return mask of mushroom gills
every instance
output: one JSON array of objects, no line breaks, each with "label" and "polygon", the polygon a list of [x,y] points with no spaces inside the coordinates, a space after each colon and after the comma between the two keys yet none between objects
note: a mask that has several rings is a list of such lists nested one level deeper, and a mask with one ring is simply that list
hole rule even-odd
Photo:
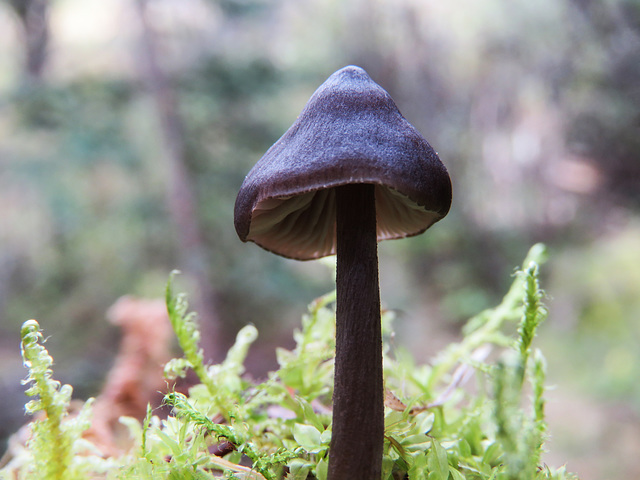
[{"label": "mushroom gills", "polygon": [[[313,259],[335,254],[335,189],[316,190],[293,196],[267,198],[259,202],[253,211],[248,239],[268,250],[281,252],[285,256],[298,259]],[[396,190],[377,184],[375,189],[377,220],[377,240],[383,240],[400,238],[416,235],[423,232],[441,217],[438,213],[427,210]]]}]

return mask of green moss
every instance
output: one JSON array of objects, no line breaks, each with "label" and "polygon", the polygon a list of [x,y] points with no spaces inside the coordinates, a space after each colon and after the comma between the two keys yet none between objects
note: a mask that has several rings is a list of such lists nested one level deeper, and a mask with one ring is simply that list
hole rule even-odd
[{"label": "green moss", "polygon": [[90,444],[86,443],[81,439],[82,433],[90,427],[90,413],[93,399],[88,399],[76,413],[70,414],[72,387],[68,385],[62,385],[51,377],[53,360],[44,346],[44,339],[37,320],[29,320],[21,326],[21,348],[24,364],[29,373],[23,383],[29,386],[26,391],[26,395],[33,398],[25,405],[26,413],[35,417],[30,425],[31,433],[24,449],[16,459],[0,472],[1,478],[10,478],[48,480],[79,480],[86,479],[88,475],[97,474],[107,471],[110,467],[110,462],[102,459],[92,453]]},{"label": "green moss", "polygon": [[[42,334],[33,320],[23,326],[23,351],[31,385],[27,394],[37,398],[26,405],[29,413],[44,412],[47,418],[34,421],[32,437],[26,447],[24,461],[15,460],[0,473],[5,478],[59,478],[214,479],[326,479],[331,431],[331,407],[334,341],[334,294],[329,294],[313,302],[294,336],[296,344],[292,350],[277,349],[278,368],[263,383],[253,383],[243,376],[245,356],[259,333],[252,325],[241,330],[225,361],[218,365],[205,365],[198,344],[199,335],[195,314],[189,313],[185,295],[174,295],[171,279],[167,288],[167,308],[185,357],[170,361],[166,369],[167,376],[183,375],[187,368],[193,368],[201,381],[186,394],[170,391],[163,400],[172,407],[172,414],[164,420],[154,415],[150,407],[143,423],[133,419],[123,419],[135,441],[131,450],[118,458],[93,463],[78,455],[77,445],[82,432],[88,425],[90,400],[73,420],[68,414],[71,389],[50,379],[52,361],[42,344]],[[545,363],[541,352],[532,348],[537,327],[547,317],[537,274],[546,254],[543,246],[534,246],[501,304],[470,319],[460,342],[448,346],[431,365],[417,365],[411,354],[385,345],[385,378],[388,402],[386,410],[383,479],[471,480],[572,479],[563,469],[552,470],[540,462],[547,428],[544,417]],[[391,337],[391,313],[384,313],[385,338]],[[223,457],[210,453],[224,444],[228,447]],[[495,362],[487,362],[490,350],[497,354]],[[474,378],[476,388],[465,388]]]}]

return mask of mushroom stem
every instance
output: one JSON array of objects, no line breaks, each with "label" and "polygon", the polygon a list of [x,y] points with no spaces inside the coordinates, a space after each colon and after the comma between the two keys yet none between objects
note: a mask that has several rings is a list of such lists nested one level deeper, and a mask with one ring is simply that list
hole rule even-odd
[{"label": "mushroom stem", "polygon": [[382,345],[378,268],[375,200],[375,186],[371,184],[352,184],[336,188],[337,255],[337,279],[336,350],[333,407],[333,423],[330,450],[328,479],[333,480],[369,480],[380,479],[383,446],[384,424]]}]

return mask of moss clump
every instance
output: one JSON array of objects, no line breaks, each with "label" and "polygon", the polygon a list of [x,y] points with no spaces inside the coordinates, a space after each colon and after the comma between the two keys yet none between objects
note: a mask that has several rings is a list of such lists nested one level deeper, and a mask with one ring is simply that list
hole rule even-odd
[{"label": "moss clump", "polygon": [[[185,295],[174,295],[171,279],[167,288],[168,313],[185,356],[168,362],[164,374],[171,379],[193,369],[201,381],[185,394],[169,390],[163,401],[173,408],[170,417],[160,418],[149,408],[145,420],[122,418],[133,439],[130,449],[119,456],[106,459],[91,454],[81,433],[88,427],[91,401],[86,402],[77,416],[68,415],[72,388],[51,380],[51,358],[42,344],[42,335],[35,320],[23,325],[23,355],[29,372],[27,412],[37,415],[28,444],[0,473],[0,478],[39,478],[232,479],[287,480],[326,479],[331,431],[331,407],[334,341],[334,294],[315,300],[302,320],[302,328],[294,333],[295,349],[277,351],[279,368],[258,384],[244,377],[244,357],[258,333],[254,326],[243,327],[223,363],[216,365],[205,365],[198,344],[199,334],[195,314],[189,313]],[[472,318],[465,327],[463,338],[440,353],[431,364],[417,365],[408,352],[384,346],[386,396],[383,480],[485,480],[575,479],[562,468],[553,470],[540,463],[547,429],[544,416],[545,364],[542,354],[532,346],[536,330],[546,316],[538,275],[546,254],[542,245],[533,247],[501,304]],[[383,313],[383,326],[387,339],[392,332],[392,313]],[[465,387],[475,377],[475,389]]]}]

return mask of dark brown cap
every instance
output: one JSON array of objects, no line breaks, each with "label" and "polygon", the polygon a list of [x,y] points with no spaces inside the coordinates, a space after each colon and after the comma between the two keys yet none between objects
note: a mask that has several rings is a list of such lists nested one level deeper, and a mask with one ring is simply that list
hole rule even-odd
[{"label": "dark brown cap", "polygon": [[451,203],[451,183],[446,169],[431,146],[401,114],[389,94],[372,80],[364,70],[355,66],[347,66],[331,75],[314,93],[293,125],[266,153],[249,172],[240,189],[235,206],[235,227],[241,241],[251,241],[276,254],[300,260],[315,259],[335,253],[335,187],[348,184],[361,183],[375,184],[378,240],[400,238],[420,234],[447,214]]}]

